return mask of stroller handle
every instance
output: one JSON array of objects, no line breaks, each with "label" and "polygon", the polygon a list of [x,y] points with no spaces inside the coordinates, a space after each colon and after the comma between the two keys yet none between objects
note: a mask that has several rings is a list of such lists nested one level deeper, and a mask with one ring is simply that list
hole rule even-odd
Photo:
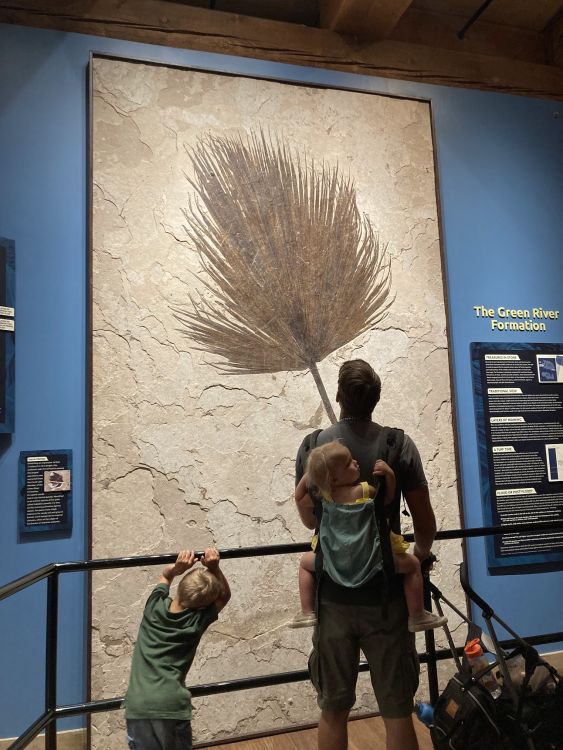
[{"label": "stroller handle", "polygon": [[469,583],[468,576],[467,565],[465,561],[463,561],[460,566],[460,582],[463,589],[467,595],[475,604],[481,608],[484,617],[489,618],[494,615],[494,611],[491,606],[474,591]]}]

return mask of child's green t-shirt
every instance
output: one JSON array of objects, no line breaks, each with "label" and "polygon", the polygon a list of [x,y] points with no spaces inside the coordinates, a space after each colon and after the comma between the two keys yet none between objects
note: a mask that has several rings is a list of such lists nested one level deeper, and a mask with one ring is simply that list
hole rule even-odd
[{"label": "child's green t-shirt", "polygon": [[191,694],[184,684],[185,677],[193,661],[201,637],[207,628],[218,616],[215,604],[200,610],[187,610],[177,613],[170,612],[169,586],[160,583],[154,589],[147,600],[134,651],[128,688],[123,705],[126,719],[161,719],[192,720]]}]

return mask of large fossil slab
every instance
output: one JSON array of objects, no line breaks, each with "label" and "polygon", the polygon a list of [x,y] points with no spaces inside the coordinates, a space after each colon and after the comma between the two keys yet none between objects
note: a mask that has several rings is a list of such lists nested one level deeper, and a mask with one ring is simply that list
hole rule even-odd
[{"label": "large fossil slab", "polygon": [[[459,525],[453,446],[448,355],[429,104],[417,101],[95,58],[93,65],[93,224],[92,279],[93,324],[92,545],[94,557],[173,552],[185,547],[233,547],[307,540],[292,502],[294,453],[305,433],[330,421],[318,387],[334,402],[338,366],[346,359],[359,356],[371,362],[383,379],[382,400],[376,411],[377,421],[402,427],[416,440],[423,458],[440,527]],[[232,583],[233,600],[203,640],[188,684],[305,668],[311,632],[284,627],[298,607],[296,555],[226,562],[224,568]],[[92,684],[94,698],[123,695],[142,606],[159,570],[106,571],[93,576]],[[201,741],[313,720],[317,713],[312,687],[306,683],[195,700],[194,736]],[[120,712],[93,716],[95,748],[120,748]],[[450,594],[451,570],[460,557],[458,544],[442,545],[437,581]],[[364,676],[357,694],[360,709],[376,705]],[[357,303],[377,292],[382,298],[371,312]]]}]

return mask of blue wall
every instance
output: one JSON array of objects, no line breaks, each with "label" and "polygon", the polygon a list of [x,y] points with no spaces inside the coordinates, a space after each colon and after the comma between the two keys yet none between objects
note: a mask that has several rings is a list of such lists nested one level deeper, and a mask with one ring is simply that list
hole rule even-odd
[{"label": "blue wall", "polygon": [[[0,583],[7,582],[47,562],[84,559],[87,553],[85,500],[87,403],[86,262],[87,67],[90,51],[196,67],[431,99],[432,104],[440,185],[462,488],[467,526],[482,524],[469,353],[470,341],[502,340],[473,315],[473,305],[556,308],[561,304],[563,223],[561,200],[563,181],[563,107],[554,103],[494,94],[387,80],[56,32],[0,26],[0,235],[16,240],[17,276],[17,354],[16,433],[0,442],[0,483],[3,518],[0,527]],[[45,587],[40,584],[0,604],[1,631],[0,660],[3,700],[0,706],[0,737],[17,735],[41,712],[43,699],[44,623]],[[72,448],[74,452],[74,528],[71,538],[30,543],[17,543],[17,463],[20,450]],[[482,595],[492,600],[504,618],[524,634],[561,629],[563,573],[493,578],[487,575],[482,540],[470,543],[471,579]],[[84,584],[80,576],[68,576],[61,582],[63,629],[59,661],[61,680],[59,703],[73,703],[84,699]],[[546,334],[510,334],[513,341],[563,342],[563,321],[551,321]]]}]

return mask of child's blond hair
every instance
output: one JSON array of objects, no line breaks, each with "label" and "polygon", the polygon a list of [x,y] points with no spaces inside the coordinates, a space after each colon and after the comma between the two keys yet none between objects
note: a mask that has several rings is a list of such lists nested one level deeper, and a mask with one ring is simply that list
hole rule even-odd
[{"label": "child's blond hair", "polygon": [[345,447],[341,442],[333,441],[313,449],[309,455],[306,466],[306,471],[308,478],[308,484],[316,486],[325,497],[330,497],[332,478],[331,474],[338,461],[342,459]]},{"label": "child's blond hair", "polygon": [[180,581],[178,585],[177,598],[180,605],[183,609],[200,609],[208,606],[219,598],[222,592],[222,585],[215,575],[207,569],[201,568],[196,568],[189,571]]}]

